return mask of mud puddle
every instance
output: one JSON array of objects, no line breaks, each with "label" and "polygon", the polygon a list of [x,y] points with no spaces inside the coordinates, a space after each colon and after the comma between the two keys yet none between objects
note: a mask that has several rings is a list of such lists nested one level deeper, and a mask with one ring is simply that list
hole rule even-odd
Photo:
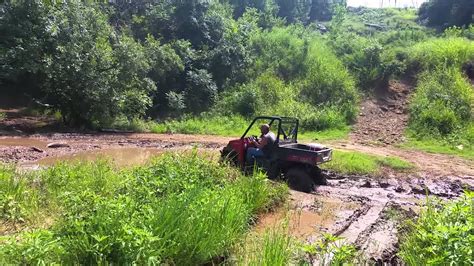
[{"label": "mud puddle", "polygon": [[35,164],[48,165],[58,160],[69,160],[77,158],[94,159],[98,156],[112,157],[116,159],[119,163],[123,162],[128,165],[141,162],[152,155],[155,155],[155,150],[174,150],[198,148],[199,149],[216,150],[222,147],[225,139],[217,137],[169,135],[165,134],[107,134],[56,133],[52,134],[38,134],[27,137],[0,137],[0,162],[26,164]]},{"label": "mud puddle", "polygon": [[303,241],[308,240],[316,234],[327,231],[336,221],[339,217],[339,214],[359,207],[359,203],[347,202],[337,199],[320,197],[295,191],[291,191],[291,200],[288,206],[282,208],[274,212],[266,214],[261,217],[255,229],[256,233],[261,233],[268,229],[278,228],[283,224],[287,224],[289,234],[294,237]]},{"label": "mud puddle", "polygon": [[0,146],[4,146],[11,147],[15,146],[26,147],[36,147],[42,149],[46,148],[48,143],[45,141],[39,139],[26,137],[17,137],[15,138],[12,137],[8,138],[0,138]]},{"label": "mud puddle", "polygon": [[138,165],[142,165],[148,162],[152,158],[166,152],[163,149],[149,148],[127,147],[129,148],[112,148],[106,149],[85,151],[54,157],[46,157],[33,162],[20,163],[19,166],[23,168],[33,169],[44,166],[51,166],[60,162],[96,161],[101,159],[111,161],[115,165],[121,167],[128,167]]}]

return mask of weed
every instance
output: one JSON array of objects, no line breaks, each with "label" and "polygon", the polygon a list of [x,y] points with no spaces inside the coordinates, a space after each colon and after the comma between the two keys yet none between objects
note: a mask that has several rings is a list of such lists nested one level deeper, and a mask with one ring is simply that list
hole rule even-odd
[{"label": "weed", "polygon": [[6,119],[7,117],[7,116],[5,112],[0,112],[0,122]]},{"label": "weed", "polygon": [[309,255],[310,265],[314,265],[316,263],[319,265],[343,265],[347,263],[353,263],[356,259],[357,252],[356,248],[352,245],[344,243],[344,240],[341,238],[330,234],[324,233],[322,239],[314,243],[310,244],[304,244],[301,248],[305,253]]},{"label": "weed", "polygon": [[409,265],[470,265],[474,263],[473,257],[474,221],[474,192],[466,192],[464,196],[456,200],[448,202],[442,202],[433,198],[428,199],[425,207],[421,212],[417,220],[409,223],[410,231],[401,242],[401,249],[399,254],[404,261]]},{"label": "weed", "polygon": [[294,256],[294,249],[295,243],[293,239],[289,236],[287,224],[283,224],[276,228],[268,229],[262,234],[257,234],[249,235],[243,245],[236,252],[237,260],[236,265],[289,265]]}]

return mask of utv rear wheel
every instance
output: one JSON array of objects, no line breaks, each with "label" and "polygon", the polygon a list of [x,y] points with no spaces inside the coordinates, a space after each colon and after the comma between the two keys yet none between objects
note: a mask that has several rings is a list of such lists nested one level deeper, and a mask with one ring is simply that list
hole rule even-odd
[{"label": "utv rear wheel", "polygon": [[313,192],[315,184],[312,177],[311,176],[308,172],[302,169],[295,168],[291,168],[286,174],[287,181],[290,188],[299,191],[307,193]]},{"label": "utv rear wheel", "polygon": [[313,178],[315,184],[318,185],[327,185],[327,180],[326,176],[319,167],[315,167],[317,168],[314,168],[311,174]]},{"label": "utv rear wheel", "polygon": [[238,166],[238,155],[235,151],[231,150],[229,151],[225,149],[222,152],[220,162],[229,164],[232,166]]}]

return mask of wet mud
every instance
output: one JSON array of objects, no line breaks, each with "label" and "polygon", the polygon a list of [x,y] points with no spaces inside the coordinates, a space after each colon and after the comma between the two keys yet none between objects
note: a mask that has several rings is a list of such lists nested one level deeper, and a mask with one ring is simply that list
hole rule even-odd
[{"label": "wet mud", "polygon": [[[316,206],[323,206],[328,200],[338,200],[350,208],[344,208],[338,209],[330,208],[328,216],[333,217],[332,222],[328,223],[327,228],[317,231],[316,229],[312,235],[307,236],[306,241],[315,243],[321,236],[320,232],[325,232],[342,237],[344,242],[355,246],[362,254],[362,261],[370,263],[396,265],[401,263],[397,255],[401,233],[400,229],[408,219],[414,218],[420,210],[422,205],[426,202],[427,195],[432,195],[446,200],[460,196],[465,189],[474,190],[474,180],[456,177],[446,177],[435,180],[421,177],[408,177],[404,179],[378,180],[369,177],[345,176],[329,173],[328,186],[320,186],[311,194],[291,193],[292,201],[309,202]],[[311,204],[305,207],[311,210]]]},{"label": "wet mud", "polygon": [[[398,252],[400,239],[400,228],[405,220],[416,216],[429,194],[446,200],[458,197],[466,190],[474,190],[474,178],[472,174],[472,165],[459,161],[460,167],[456,166],[454,170],[444,167],[444,172],[429,164],[434,161],[443,166],[443,160],[430,160],[432,155],[424,154],[419,163],[424,163],[416,173],[385,173],[382,177],[346,175],[325,171],[329,185],[316,187],[314,193],[304,193],[291,191],[290,200],[287,206],[277,211],[259,217],[255,231],[260,231],[281,225],[286,220],[290,234],[301,241],[314,242],[321,238],[321,233],[329,233],[342,237],[344,242],[354,245],[361,252],[363,261],[380,264],[399,264]],[[59,161],[78,160],[95,160],[99,158],[110,159],[120,166],[130,166],[145,163],[152,157],[168,151],[199,149],[218,154],[218,150],[228,143],[230,138],[209,136],[152,134],[109,134],[55,133],[53,134],[38,134],[27,137],[0,137],[0,162],[13,163],[26,168],[36,168],[51,165]],[[443,157],[447,163],[453,161]],[[410,158],[421,158],[420,156],[410,156]],[[376,150],[372,152],[387,152]]]}]

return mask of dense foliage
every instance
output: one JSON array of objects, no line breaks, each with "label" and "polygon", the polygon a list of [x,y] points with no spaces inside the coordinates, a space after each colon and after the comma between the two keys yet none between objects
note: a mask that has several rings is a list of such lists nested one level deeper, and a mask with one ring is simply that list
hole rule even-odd
[{"label": "dense foliage", "polygon": [[[1,83],[4,90],[26,93],[62,112],[64,123],[80,126],[109,125],[117,118],[136,119],[146,115],[154,117],[179,116],[186,113],[197,113],[210,110],[218,100],[220,93],[255,77],[252,73],[265,71],[273,66],[253,64],[255,58],[271,59],[266,55],[271,49],[265,41],[266,34],[272,35],[282,44],[281,49],[286,49],[284,37],[278,35],[282,28],[271,34],[273,25],[297,22],[308,23],[312,20],[331,17],[332,7],[339,2],[285,1],[152,1],[142,1],[93,4],[76,1],[61,3],[45,3],[38,1],[4,2],[0,9],[0,51]],[[287,80],[297,78],[306,72],[296,66],[292,72],[283,73]],[[283,63],[289,66],[301,59],[290,53]],[[286,33],[301,43],[302,36]],[[300,46],[293,50],[301,53]],[[262,29],[269,29],[267,34]]]},{"label": "dense foliage", "polygon": [[428,202],[426,208],[422,210],[419,217],[414,223],[409,225],[409,233],[402,242],[400,255],[408,265],[471,265],[474,261],[473,247],[474,239],[474,216],[472,215],[474,211],[474,196],[473,192],[468,192],[461,198],[450,202],[444,203],[431,199]]},{"label": "dense foliage", "polygon": [[[257,114],[297,116],[304,131],[344,129],[355,120],[360,92],[370,94],[377,89],[387,88],[390,79],[416,80],[418,90],[411,105],[410,129],[416,137],[434,136],[472,144],[472,106],[468,80],[474,78],[474,28],[464,16],[472,6],[471,1],[430,1],[418,12],[413,9],[387,9],[345,8],[345,1],[327,0],[299,1],[277,0],[148,1],[118,1],[114,3],[86,3],[78,1],[46,4],[40,1],[4,2],[0,9],[0,83],[2,91],[27,94],[59,111],[64,121],[70,125],[91,127],[118,126],[138,130],[146,129],[157,132],[204,132],[209,133],[236,132],[231,126],[243,127],[244,119]],[[420,21],[443,15],[426,15],[442,5],[450,5],[444,8],[449,19],[461,19],[465,22],[452,21],[445,25],[460,25],[438,33],[422,25]],[[146,125],[145,120],[155,120],[160,124]],[[455,82],[446,85],[446,79]],[[436,92],[438,96],[426,97]]]},{"label": "dense foliage", "polygon": [[166,155],[143,167],[118,171],[105,162],[70,165],[62,164],[40,172],[20,175],[8,168],[0,167],[0,222],[25,226],[33,229],[0,238],[0,264],[100,264],[104,263],[173,264],[185,265],[206,263],[229,252],[234,244],[246,233],[252,219],[257,213],[282,201],[286,195],[286,186],[268,183],[263,175],[244,177],[237,170],[224,167],[194,154],[188,155]]},{"label": "dense foliage", "polygon": [[463,66],[474,61],[474,47],[472,41],[462,38],[449,37],[442,39],[433,39],[415,45],[411,51],[410,60],[410,65],[422,72],[419,76],[416,90],[411,101],[410,114],[410,127],[415,134],[427,137],[447,138],[451,142],[464,144],[470,146],[474,144],[474,91],[467,74],[463,72]]}]

